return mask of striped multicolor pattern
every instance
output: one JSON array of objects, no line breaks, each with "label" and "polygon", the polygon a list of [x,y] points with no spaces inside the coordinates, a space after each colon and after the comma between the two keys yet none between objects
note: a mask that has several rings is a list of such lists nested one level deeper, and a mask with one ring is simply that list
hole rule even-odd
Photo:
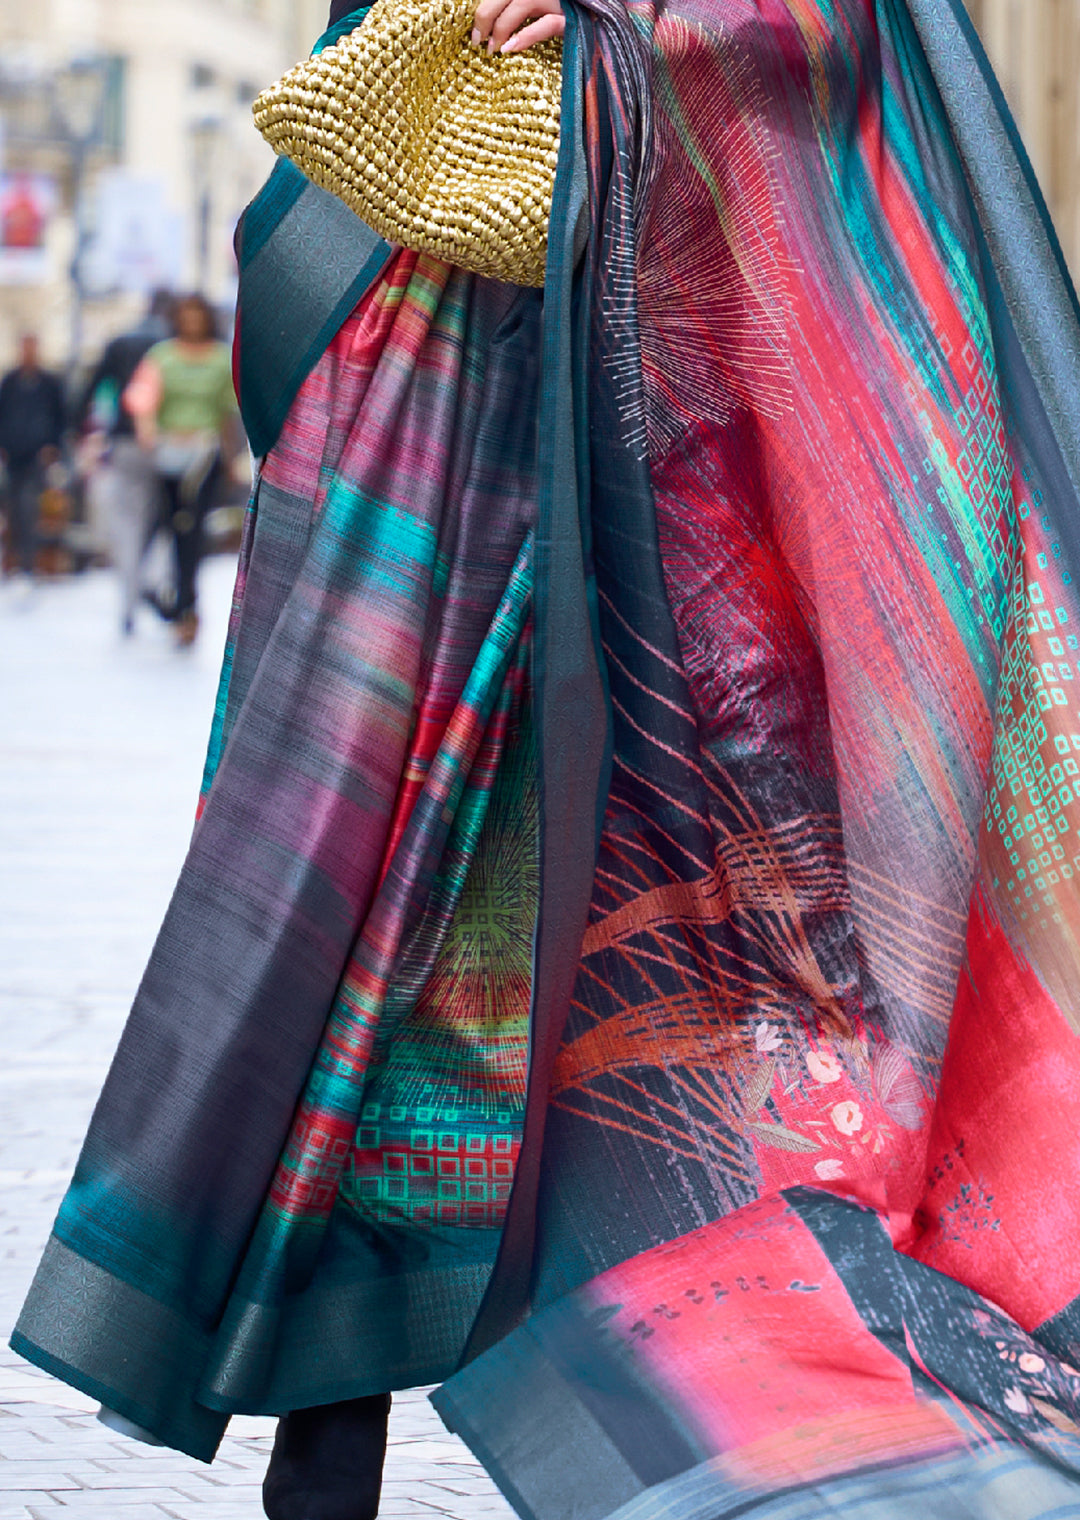
[{"label": "striped multicolor pattern", "polygon": [[[962,155],[930,61],[947,18],[952,41],[938,75],[974,112],[992,105],[966,30],[949,7],[850,0],[670,0],[581,19],[589,202],[602,209],[591,249],[591,528],[600,662],[611,695],[613,768],[569,1016],[551,1007],[548,1066],[534,1075],[530,1138],[497,1276],[473,1341],[484,1353],[435,1397],[526,1517],[629,1517],[1022,1516],[1080,1515],[1080,1118],[1080,383],[1080,322],[1039,217],[1023,218],[1021,164],[984,217],[987,165]],[[1033,343],[1027,306],[1008,307],[1010,267],[988,247],[1009,204],[1028,265],[1021,300],[1061,313]],[[650,48],[653,93],[643,102],[625,62],[639,43]],[[981,151],[1013,153],[1006,122],[994,115]],[[644,204],[634,208],[636,132],[645,121]]]},{"label": "striped multicolor pattern", "polygon": [[[471,277],[432,259],[398,252],[304,382],[259,481],[247,525],[198,826],[187,862],[17,1337],[18,1347],[172,1444],[209,1459],[232,1410],[279,1410],[441,1378],[454,1368],[491,1269],[520,1141],[537,884],[535,763],[529,692],[536,486],[535,437],[539,295]],[[72,1275],[84,1308],[72,1332]]]}]

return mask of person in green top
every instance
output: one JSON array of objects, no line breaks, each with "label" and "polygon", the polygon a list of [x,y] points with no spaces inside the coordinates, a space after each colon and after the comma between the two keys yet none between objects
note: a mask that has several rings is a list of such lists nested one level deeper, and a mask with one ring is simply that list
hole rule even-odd
[{"label": "person in green top", "polygon": [[166,518],[174,540],[176,584],[175,602],[165,613],[176,625],[178,643],[189,646],[197,635],[196,579],[203,548],[205,518],[213,500],[224,458],[229,456],[235,441],[237,409],[228,347],[216,338],[214,310],[200,294],[182,297],[174,307],[174,337],[150,348],[124,393],[123,405],[133,418],[139,445],[151,455],[163,495]]}]

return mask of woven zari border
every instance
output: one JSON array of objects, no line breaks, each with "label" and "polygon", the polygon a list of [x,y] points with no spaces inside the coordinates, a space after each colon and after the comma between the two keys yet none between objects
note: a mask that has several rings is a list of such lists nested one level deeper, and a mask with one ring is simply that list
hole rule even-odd
[{"label": "woven zari border", "polygon": [[295,163],[313,182],[337,195],[380,235],[394,243],[437,255],[467,270],[524,285],[543,285],[547,236],[558,149],[562,47],[556,40],[513,55],[491,54],[470,44],[476,0],[378,0],[354,32],[291,70],[254,104],[256,126],[275,150]]}]

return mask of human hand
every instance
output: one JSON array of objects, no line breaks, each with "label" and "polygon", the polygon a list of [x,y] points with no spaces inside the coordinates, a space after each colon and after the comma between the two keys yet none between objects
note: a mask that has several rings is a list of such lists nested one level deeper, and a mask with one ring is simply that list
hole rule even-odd
[{"label": "human hand", "polygon": [[565,21],[560,0],[480,0],[476,13],[471,39],[474,45],[486,45],[489,53],[511,54],[521,52],[531,46],[564,35]]}]

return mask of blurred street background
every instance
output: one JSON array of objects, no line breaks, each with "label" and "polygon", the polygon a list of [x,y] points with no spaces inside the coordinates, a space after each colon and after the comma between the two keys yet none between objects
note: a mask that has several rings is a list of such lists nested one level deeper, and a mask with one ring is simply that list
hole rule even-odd
[{"label": "blurred street background", "polygon": [[[110,1512],[122,1520],[256,1520],[272,1421],[238,1420],[214,1468],[124,1441],[94,1422],[92,1402],[27,1367],[6,1350],[6,1338],[49,1228],[185,851],[212,708],[246,487],[244,443],[226,406],[205,425],[222,464],[186,463],[164,516],[119,401],[151,346],[185,325],[190,352],[219,365],[236,290],[233,228],[273,161],[249,120],[253,97],[307,51],[324,24],[328,0],[0,0],[0,376],[0,509],[4,517],[0,587],[0,1256],[0,1520]],[[968,0],[1031,151],[1074,273],[1080,272],[1080,0]],[[464,1449],[442,1431],[421,1393],[396,1403],[384,1515],[508,1516],[510,1512]],[[171,297],[197,291],[207,304],[185,302],[182,320]]]},{"label": "blurred street background", "polygon": [[250,108],[257,93],[307,52],[325,24],[325,0],[0,0],[0,360],[14,361],[17,335],[31,329],[39,332],[46,363],[64,368],[94,359],[106,340],[136,318],[143,299],[154,287],[200,290],[225,309],[236,291],[231,239],[238,215],[264,179],[272,157],[251,126]]}]

